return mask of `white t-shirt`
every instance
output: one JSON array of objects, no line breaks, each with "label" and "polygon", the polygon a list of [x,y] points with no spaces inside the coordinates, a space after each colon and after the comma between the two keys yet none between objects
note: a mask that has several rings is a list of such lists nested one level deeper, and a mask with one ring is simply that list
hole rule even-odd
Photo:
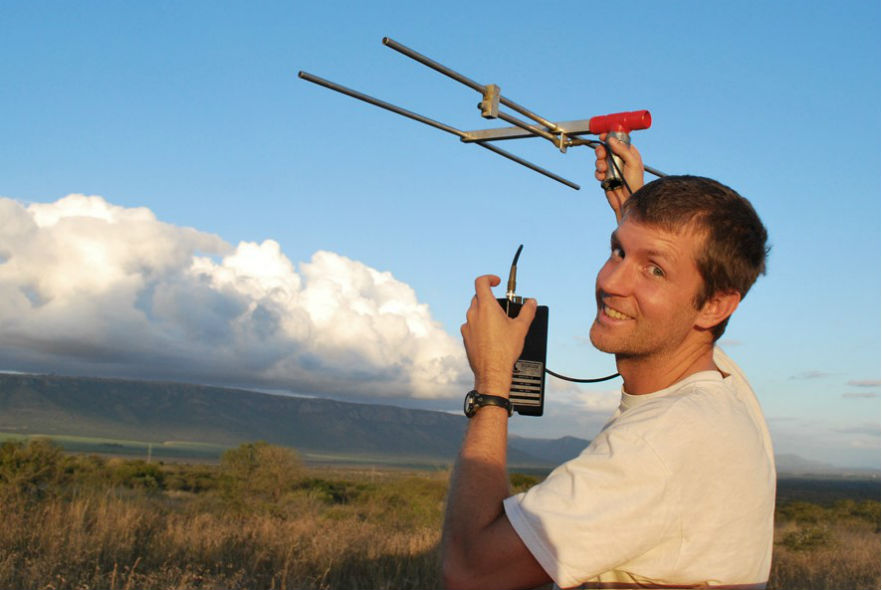
[{"label": "white t-shirt", "polygon": [[771,565],[776,476],[771,441],[757,399],[739,368],[717,348],[714,354],[715,364],[727,377],[716,371],[699,372],[664,390],[644,395],[629,395],[623,391],[619,409],[591,444],[576,458],[558,467],[541,484],[503,501],[507,517],[529,550],[559,587],[633,587],[650,585],[738,585],[764,587]]}]

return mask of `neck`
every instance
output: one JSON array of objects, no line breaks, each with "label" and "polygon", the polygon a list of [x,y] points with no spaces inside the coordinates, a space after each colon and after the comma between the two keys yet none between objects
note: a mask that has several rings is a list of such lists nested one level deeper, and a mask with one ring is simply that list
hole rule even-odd
[{"label": "neck", "polygon": [[622,375],[624,392],[634,395],[642,395],[662,390],[698,372],[717,369],[713,361],[713,342],[702,342],[682,347],[676,351],[645,356],[636,355],[632,356],[616,355],[617,371]]}]

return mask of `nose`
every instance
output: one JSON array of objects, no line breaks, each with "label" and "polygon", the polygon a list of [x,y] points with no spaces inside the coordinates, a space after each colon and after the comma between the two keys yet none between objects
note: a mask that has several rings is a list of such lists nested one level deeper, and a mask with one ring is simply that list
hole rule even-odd
[{"label": "nose", "polygon": [[602,267],[598,273],[596,282],[597,290],[607,295],[622,296],[627,294],[632,285],[633,273],[630,272],[628,264],[623,260],[617,260],[610,258]]}]

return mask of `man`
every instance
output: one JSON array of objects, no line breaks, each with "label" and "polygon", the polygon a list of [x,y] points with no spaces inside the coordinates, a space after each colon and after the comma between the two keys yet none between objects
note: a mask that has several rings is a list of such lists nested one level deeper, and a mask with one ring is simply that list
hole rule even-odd
[{"label": "man", "polygon": [[[536,310],[536,301],[527,301],[517,318],[506,317],[490,290],[501,280],[494,276],[479,276],[462,334],[478,393],[501,398],[474,411],[451,481],[442,545],[444,582],[448,587],[531,588],[552,581],[562,588],[713,587],[763,588],[768,578],[772,547],[775,475],[770,438],[756,399],[739,368],[714,345],[735,309],[766,264],[766,231],[750,204],[731,189],[705,178],[668,177],[643,186],[643,168],[637,148],[610,140],[610,148],[625,161],[623,173],[634,194],[625,189],[606,193],[619,223],[612,235],[610,257],[598,273],[596,284],[597,313],[590,330],[591,342],[600,350],[614,354],[623,381],[621,405],[613,417],[581,455],[557,468],[542,482],[525,493],[509,497],[506,468],[507,408],[511,371]],[[597,149],[597,179],[606,177],[605,149]]]}]

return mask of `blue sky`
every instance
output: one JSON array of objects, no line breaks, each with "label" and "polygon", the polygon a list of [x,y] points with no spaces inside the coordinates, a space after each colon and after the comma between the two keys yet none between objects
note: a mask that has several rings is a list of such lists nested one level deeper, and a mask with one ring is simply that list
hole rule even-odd
[{"label": "blue sky", "polygon": [[[502,146],[582,185],[578,192],[441,132],[297,79],[302,69],[466,130],[501,125],[479,118],[477,93],[381,45],[386,35],[482,83],[497,83],[506,96],[552,120],[585,119],[610,112],[650,109],[653,128],[632,134],[647,163],[668,173],[693,173],[717,178],[751,199],[769,229],[772,246],[768,275],[760,279],[730,324],[722,345],[750,376],[769,420],[777,451],[842,465],[879,467],[880,365],[880,7],[867,2],[632,3],[626,14],[610,3],[198,2],[12,2],[0,6],[0,196],[7,198],[0,228],[0,348],[8,369],[175,378],[456,411],[464,392],[459,332],[476,274],[506,272],[516,246],[523,242],[518,291],[551,306],[549,367],[578,377],[612,373],[613,361],[587,343],[595,275],[606,256],[613,219],[593,178],[593,153],[584,147],[561,154],[544,140],[521,140]],[[615,403],[615,385],[575,388],[552,382],[545,419],[515,418],[512,431],[535,436],[592,436]]]}]

